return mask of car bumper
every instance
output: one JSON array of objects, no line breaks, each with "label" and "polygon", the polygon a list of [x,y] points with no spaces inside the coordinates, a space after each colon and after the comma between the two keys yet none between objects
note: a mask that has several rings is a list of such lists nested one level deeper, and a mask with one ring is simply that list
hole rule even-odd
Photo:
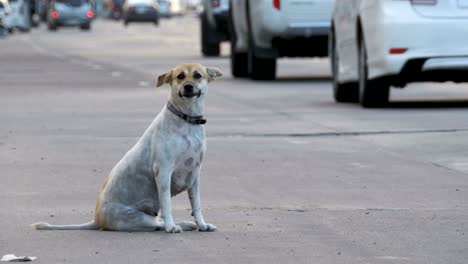
[{"label": "car bumper", "polygon": [[66,18],[68,17],[61,17],[58,19],[54,20],[54,23],[61,26],[76,26],[90,23],[91,21],[91,19],[87,18],[88,17],[82,18],[78,18],[72,17]]},{"label": "car bumper", "polygon": [[159,16],[158,13],[154,12],[148,12],[139,14],[134,12],[132,13],[126,13],[125,16],[125,20],[128,21],[146,22],[147,21],[154,21],[158,20]]},{"label": "car bumper", "polygon": [[[379,15],[368,14],[369,19],[368,28],[364,30],[368,55],[369,77],[374,78],[391,75],[397,75],[401,73],[409,61],[421,59],[425,63],[420,67],[420,72],[431,71],[438,71],[468,69],[468,27],[464,26],[468,23],[468,19],[459,18],[435,19],[420,16],[411,7],[409,3],[389,2],[375,10],[368,9],[369,12],[377,12]],[[391,49],[408,49],[403,54],[390,54]],[[381,18],[373,21],[369,18]]]},{"label": "car bumper", "polygon": [[255,5],[251,11],[252,27],[255,42],[257,46],[267,48],[271,46],[271,40],[274,38],[290,39],[301,38],[311,38],[324,36],[328,36],[331,26],[331,7],[329,11],[325,8],[320,17],[316,17],[304,14],[299,14],[282,10],[277,10],[273,8],[270,1],[263,1],[263,5]]}]

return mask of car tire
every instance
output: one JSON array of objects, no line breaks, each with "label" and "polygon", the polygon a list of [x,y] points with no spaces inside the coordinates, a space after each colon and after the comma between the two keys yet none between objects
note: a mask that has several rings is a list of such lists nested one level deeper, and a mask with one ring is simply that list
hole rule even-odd
[{"label": "car tire", "polygon": [[156,19],[154,22],[155,27],[156,26],[159,26],[159,19]]},{"label": "car tire", "polygon": [[217,37],[217,33],[216,31],[212,29],[205,14],[203,13],[200,18],[201,22],[201,37],[202,55],[212,57],[221,55],[220,54],[220,42]]},{"label": "car tire", "polygon": [[262,58],[255,54],[256,47],[252,36],[250,31],[249,34],[249,46],[247,55],[248,65],[248,73],[251,79],[256,80],[274,80],[276,76],[276,58]]},{"label": "car tire", "polygon": [[250,46],[248,53],[248,70],[250,78],[254,80],[274,80],[276,76],[276,58],[261,58],[256,55],[254,51],[254,46]]},{"label": "car tire", "polygon": [[124,20],[124,26],[128,26],[130,22],[129,20]]},{"label": "car tire", "polygon": [[332,77],[333,93],[334,98],[336,102],[359,102],[359,86],[357,82],[353,83],[339,83],[339,54],[337,48],[334,30],[332,30],[330,34],[329,41],[329,50],[331,66]]},{"label": "car tire", "polygon": [[91,24],[89,23],[84,24],[80,25],[80,29],[86,31],[90,30],[91,28]]},{"label": "car tire", "polygon": [[388,82],[386,82],[384,78],[380,78],[369,80],[368,75],[367,52],[363,34],[360,34],[358,49],[359,48],[358,56],[359,86],[359,101],[362,106],[368,108],[383,107],[388,103],[390,94],[390,86]]},{"label": "car tire", "polygon": [[19,31],[22,33],[26,33],[30,32],[30,28],[26,28],[22,27],[23,28],[19,28]]},{"label": "car tire", "polygon": [[250,76],[248,74],[248,54],[245,52],[237,52],[235,49],[235,44],[237,41],[237,37],[235,32],[234,25],[232,19],[232,15],[231,15],[228,21],[229,25],[229,33],[231,38],[230,45],[230,52],[231,50],[230,56],[231,74],[235,77],[241,78]]},{"label": "car tire", "polygon": [[58,28],[56,24],[52,22],[48,22],[47,25],[49,31],[56,31]]}]

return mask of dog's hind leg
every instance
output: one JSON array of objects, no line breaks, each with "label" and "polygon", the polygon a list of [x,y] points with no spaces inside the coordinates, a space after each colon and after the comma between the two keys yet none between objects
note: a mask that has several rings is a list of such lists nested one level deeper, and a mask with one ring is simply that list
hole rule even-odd
[{"label": "dog's hind leg", "polygon": [[137,209],[129,206],[119,205],[114,205],[105,209],[104,214],[105,224],[103,229],[115,231],[149,231],[164,230],[164,223],[155,217]]}]

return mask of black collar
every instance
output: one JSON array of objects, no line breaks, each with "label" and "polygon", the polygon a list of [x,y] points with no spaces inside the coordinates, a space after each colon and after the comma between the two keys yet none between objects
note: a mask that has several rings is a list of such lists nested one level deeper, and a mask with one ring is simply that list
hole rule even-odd
[{"label": "black collar", "polygon": [[185,121],[191,124],[196,125],[202,125],[206,123],[207,122],[206,119],[203,119],[203,116],[190,116],[180,111],[173,105],[169,102],[167,104],[167,109]]}]

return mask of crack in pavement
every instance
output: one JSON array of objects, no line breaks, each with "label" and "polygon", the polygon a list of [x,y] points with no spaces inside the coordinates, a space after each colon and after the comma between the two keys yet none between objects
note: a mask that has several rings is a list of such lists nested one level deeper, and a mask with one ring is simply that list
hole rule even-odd
[{"label": "crack in pavement", "polygon": [[437,129],[415,130],[398,130],[390,131],[392,130],[370,131],[355,131],[333,132],[327,132],[305,133],[211,133],[207,136],[210,138],[223,137],[248,137],[257,138],[261,137],[268,138],[293,137],[301,138],[314,137],[355,137],[359,136],[380,135],[388,135],[411,134],[418,134],[441,133],[447,133],[468,132],[468,128],[463,128],[459,129]]}]

